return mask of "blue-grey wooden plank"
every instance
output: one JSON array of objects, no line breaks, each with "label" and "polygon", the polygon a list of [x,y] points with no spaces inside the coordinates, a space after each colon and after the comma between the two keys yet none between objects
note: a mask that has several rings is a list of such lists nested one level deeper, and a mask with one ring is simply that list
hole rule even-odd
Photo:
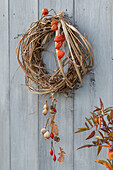
[{"label": "blue-grey wooden plank", "polygon": [[10,144],[9,135],[10,137],[9,128],[9,47],[8,43],[9,39],[9,28],[8,23],[9,25],[8,18],[8,0],[3,0],[5,1],[1,1],[0,6],[0,169],[3,170],[10,170]]},{"label": "blue-grey wooden plank", "polygon": [[[10,83],[10,95],[11,93],[10,100],[11,122],[11,170],[37,170],[38,168],[38,117],[36,105],[37,105],[37,96],[33,95],[32,94],[32,93],[28,91],[27,87],[25,87],[24,78],[24,74],[23,72],[20,68],[19,70],[16,74],[13,81],[11,82]],[[24,0],[26,1],[21,0],[17,1],[13,0],[10,0],[10,76],[12,80],[12,78],[19,65],[16,58],[16,46],[20,38],[16,39],[13,38],[16,37],[18,33],[22,33],[24,34],[29,27],[32,22],[37,20],[38,14],[38,1],[36,0]]]},{"label": "blue-grey wooden plank", "polygon": [[[59,150],[58,146],[64,147],[63,148],[66,153],[64,163],[61,165],[59,165],[59,162],[53,162],[52,158],[49,153],[50,149],[50,141],[44,141],[44,137],[39,134],[39,169],[41,170],[48,169],[61,170],[59,169],[66,170],[72,170],[73,168],[73,99],[72,97],[68,98],[63,97],[65,96],[59,95],[54,96],[56,97],[58,101],[56,106],[57,112],[55,120],[56,120],[56,124],[59,125],[59,129],[60,129],[59,133],[61,140],[59,144],[55,144],[56,155],[58,159],[58,154]],[[73,0],[64,0],[66,1],[58,0],[59,1],[53,0],[48,0],[50,1],[43,0],[39,0],[39,11],[40,15],[38,16],[42,16],[41,15],[42,8],[48,8],[49,10],[52,8],[58,13],[64,10],[64,12],[70,16],[74,15],[73,14]],[[45,100],[43,100],[43,101],[39,103],[39,129],[43,128],[45,124],[46,120],[46,118],[42,116],[43,105],[44,105]],[[47,55],[47,60],[45,60],[46,64],[47,67],[55,69],[55,64],[52,58],[54,57],[48,54]],[[55,50],[54,46],[54,42],[53,40],[51,47],[50,45],[50,49],[54,51]],[[50,103],[48,99],[49,105]]]},{"label": "blue-grey wooden plank", "polygon": [[[90,116],[90,112],[94,107],[92,106],[99,105],[99,97],[101,97],[106,106],[111,106],[113,102],[112,101],[112,51],[111,49],[112,43],[111,39],[112,35],[112,9],[113,1],[111,0],[110,1],[104,0],[103,1],[99,0],[92,0],[94,1],[87,0],[81,1],[83,0],[76,0],[75,3],[75,21],[77,21],[77,23],[82,34],[86,33],[88,37],[88,39],[93,45],[94,52],[95,58],[95,64],[94,68],[84,79],[82,84],[84,88],[81,88],[75,92],[74,101],[74,125],[75,125],[74,129],[77,130],[78,127],[84,126],[85,116]],[[96,157],[96,150],[91,148],[92,149],[85,149],[78,151],[75,152],[74,157],[74,169],[81,170],[85,169],[89,170],[98,169],[106,169],[105,167],[94,162],[95,159],[106,159],[107,157],[107,153],[106,149],[103,149],[103,151],[99,157]],[[80,134],[75,136],[74,143],[75,141],[75,149],[79,146],[84,144],[85,139],[88,134],[88,133],[84,134],[82,133]]]}]

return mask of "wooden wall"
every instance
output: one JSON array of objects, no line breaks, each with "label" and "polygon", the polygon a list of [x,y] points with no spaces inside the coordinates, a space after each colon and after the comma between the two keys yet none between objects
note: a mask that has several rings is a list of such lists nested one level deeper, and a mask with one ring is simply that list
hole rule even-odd
[{"label": "wooden wall", "polygon": [[[96,170],[106,169],[104,167],[93,162],[96,158],[96,153],[94,149],[84,149],[79,151],[75,151],[78,146],[82,145],[87,134],[74,135],[74,132],[78,127],[83,126],[84,118],[93,108],[93,106],[99,104],[99,97],[101,97],[106,106],[113,106],[113,93],[112,91],[113,83],[112,79],[113,75],[113,67],[112,63],[113,57],[113,2],[112,0],[46,0],[2,0],[0,7],[0,170],[53,170]],[[61,140],[61,145],[64,149],[66,153],[64,164],[60,165],[57,163],[59,162],[53,163],[49,154],[50,143],[43,140],[42,136],[40,135],[40,131],[46,121],[43,118],[41,113],[44,102],[40,102],[37,109],[38,96],[31,94],[24,85],[24,74],[20,68],[12,81],[12,79],[18,67],[15,51],[16,46],[19,39],[14,39],[18,33],[24,33],[29,27],[32,22],[37,20],[41,15],[41,11],[44,6],[49,9],[54,8],[58,12],[64,10],[65,13],[72,17],[73,24],[77,24],[82,34],[86,33],[89,41],[93,44],[95,59],[95,64],[94,68],[84,79],[82,83],[83,87],[78,90],[73,92],[69,98],[65,98],[60,95],[56,95],[58,102],[58,116],[56,116],[57,125],[59,124]],[[101,157],[106,158],[106,151],[104,148],[100,156]],[[56,147],[58,151],[57,145]]]}]

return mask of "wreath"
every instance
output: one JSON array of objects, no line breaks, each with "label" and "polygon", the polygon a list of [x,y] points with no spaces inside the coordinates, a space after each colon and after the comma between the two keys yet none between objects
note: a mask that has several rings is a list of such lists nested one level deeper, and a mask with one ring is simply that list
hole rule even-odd
[{"label": "wreath", "polygon": [[[49,111],[51,115],[51,118],[47,118],[46,122],[45,127],[41,129],[41,134],[44,135],[45,140],[51,140],[51,144],[50,155],[52,155],[54,161],[56,161],[56,157],[54,145],[54,142],[60,142],[58,125],[56,125],[55,120],[56,112],[57,112],[56,108],[56,104],[57,100],[53,97],[55,93],[61,93],[65,95],[67,91],[70,91],[75,88],[78,88],[80,83],[81,83],[83,78],[88,71],[90,71],[94,64],[94,57],[93,50],[91,45],[83,35],[79,32],[77,28],[72,25],[65,17],[63,12],[57,14],[52,8],[49,12],[47,8],[43,8],[41,17],[38,22],[33,22],[30,27],[22,37],[17,46],[16,51],[17,58],[21,68],[25,73],[25,83],[29,90],[36,94],[46,95],[51,93],[50,98],[52,101],[50,107],[48,106],[47,99],[42,112],[43,116],[46,116]],[[54,61],[56,68],[55,70],[46,67],[46,63],[44,63],[44,58],[50,56],[44,55],[46,53],[50,51],[53,55]],[[55,53],[48,50],[48,45],[54,36],[55,49]],[[58,160],[61,165],[64,160],[65,153],[60,146],[60,151]],[[50,14],[52,10],[55,14],[54,16]],[[51,127],[51,133],[48,132]]]},{"label": "wreath", "polygon": [[[76,87],[77,88],[79,83],[81,83],[84,76],[94,65],[94,59],[93,50],[91,44],[87,40],[69,21],[64,18],[64,11],[58,14],[52,9],[48,13],[48,9],[43,9],[43,14],[39,21],[32,23],[30,27],[19,42],[16,49],[16,53],[18,61],[21,67],[25,73],[25,83],[29,90],[36,94],[62,93],[64,94],[67,90],[71,90]],[[54,58],[55,62],[54,62],[57,68],[56,70],[50,70],[49,68],[46,68],[46,63],[44,63],[44,53],[48,51],[48,45],[50,41],[54,34],[56,34],[54,40],[55,44],[56,56],[54,52],[52,53]],[[48,14],[52,11],[54,11],[55,16]],[[68,48],[68,52],[66,51],[66,47]],[[53,71],[51,75],[49,71]]]}]

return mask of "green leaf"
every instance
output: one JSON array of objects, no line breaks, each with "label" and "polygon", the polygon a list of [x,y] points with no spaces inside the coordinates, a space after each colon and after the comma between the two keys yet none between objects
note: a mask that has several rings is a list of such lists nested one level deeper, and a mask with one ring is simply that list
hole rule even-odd
[{"label": "green leaf", "polygon": [[102,149],[102,146],[97,146],[97,156],[98,156]]},{"label": "green leaf", "polygon": [[108,158],[107,160],[110,165],[111,165],[111,162]]},{"label": "green leaf", "polygon": [[76,133],[85,132],[83,131],[89,130],[89,129],[85,127],[83,128],[79,128],[79,130],[74,133]]}]

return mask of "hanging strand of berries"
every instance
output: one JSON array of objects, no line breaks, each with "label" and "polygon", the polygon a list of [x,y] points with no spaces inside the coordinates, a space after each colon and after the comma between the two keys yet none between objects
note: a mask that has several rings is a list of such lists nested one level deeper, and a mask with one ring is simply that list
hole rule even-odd
[{"label": "hanging strand of berries", "polygon": [[[42,115],[45,117],[49,112],[51,116],[51,118],[47,118],[47,120],[44,128],[41,129],[41,134],[44,135],[45,140],[49,140],[51,141],[51,145],[50,152],[49,152],[52,157],[53,155],[53,160],[55,163],[56,159],[58,160],[61,165],[64,160],[64,155],[65,153],[61,147],[59,147],[60,149],[60,153],[57,154],[61,156],[58,159],[56,158],[55,149],[53,145],[54,145],[54,142],[59,142],[60,140],[59,136],[59,132],[58,125],[56,125],[55,121],[54,121],[57,110],[56,112],[56,106],[55,102],[56,102],[58,101],[54,98],[54,94],[51,94],[50,99],[52,99],[52,103],[51,104],[49,108],[49,106],[46,99],[46,102],[43,108]],[[51,128],[50,133],[49,131],[49,127]],[[48,109],[50,108],[50,110]]]}]

